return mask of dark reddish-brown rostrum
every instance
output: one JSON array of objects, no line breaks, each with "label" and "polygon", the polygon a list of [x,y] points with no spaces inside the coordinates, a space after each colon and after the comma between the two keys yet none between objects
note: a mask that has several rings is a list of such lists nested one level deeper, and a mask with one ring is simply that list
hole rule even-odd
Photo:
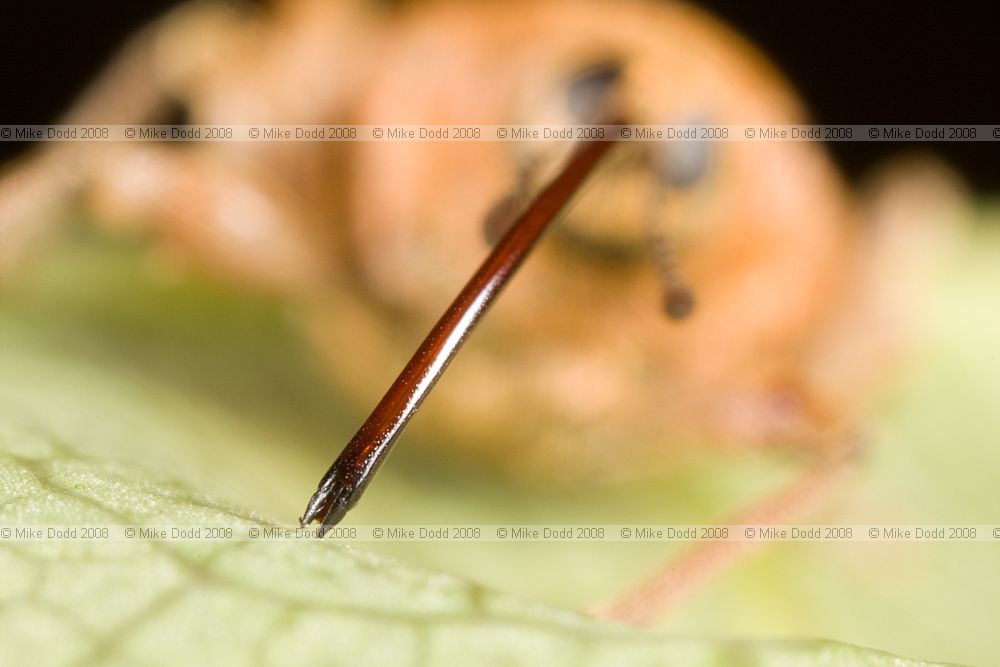
[{"label": "dark reddish-brown rostrum", "polygon": [[305,525],[317,520],[322,522],[321,533],[341,520],[349,509],[356,503],[385,459],[406,425],[433,387],[469,334],[536,243],[541,235],[564,207],[617,138],[617,133],[608,128],[613,135],[605,139],[582,142],[559,174],[534,200],[498,243],[430,332],[370,415],[321,480],[317,490],[311,498],[300,522]]}]

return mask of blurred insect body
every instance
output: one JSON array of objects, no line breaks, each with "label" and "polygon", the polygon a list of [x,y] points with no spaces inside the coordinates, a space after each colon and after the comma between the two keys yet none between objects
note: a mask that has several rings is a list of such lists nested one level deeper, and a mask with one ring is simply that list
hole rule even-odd
[{"label": "blurred insect body", "polygon": [[[680,443],[696,441],[734,446],[787,445],[814,451],[856,421],[898,345],[896,308],[908,300],[899,290],[922,266],[916,251],[927,230],[891,205],[869,221],[817,142],[674,141],[620,145],[598,169],[569,212],[498,304],[414,424],[437,446],[526,475],[600,479],[652,471],[672,460]],[[805,120],[803,106],[772,67],[737,35],[690,6],[649,0],[413,3],[394,10],[361,2],[286,0],[259,10],[208,2],[186,5],[136,35],[65,120],[73,123],[157,122],[178,102],[194,123],[522,125],[587,123],[595,107],[612,94],[623,114],[637,124],[789,124]],[[364,404],[375,400],[412,348],[502,232],[563,162],[570,143],[474,142],[219,142],[200,144],[49,144],[0,173],[0,262],[8,267],[44,225],[81,195],[103,225],[148,225],[187,262],[242,284],[279,293],[295,304],[332,375]]]},{"label": "blurred insect body", "polygon": [[[875,233],[863,227],[844,185],[816,143],[691,142],[630,144],[605,165],[485,329],[425,409],[423,428],[441,434],[434,442],[484,446],[502,464],[515,447],[520,470],[603,476],[669,459],[669,443],[697,439],[738,444],[807,442],[832,425],[852,418],[879,372],[881,349],[850,358],[851,337],[831,335],[883,289],[865,268]],[[584,122],[591,107],[612,88],[635,123],[792,123],[805,118],[799,101],[763,59],[735,35],[691,7],[648,2],[430,3],[390,11],[363,4],[298,0],[255,12],[212,3],[186,5],[137,36],[67,119],[74,122],[152,122],[175,100],[199,123],[524,124]],[[229,143],[174,145],[51,144],[3,180],[1,211],[8,252],[38,224],[38,206],[83,192],[104,223],[150,224],[191,262],[244,283],[278,291],[303,304],[309,329],[337,377],[360,396],[372,396],[388,379],[369,365],[390,366],[463,281],[485,250],[483,220],[493,238],[565,157],[566,146],[549,142],[349,143]],[[837,382],[825,377],[824,358],[841,357]],[[691,316],[674,325],[662,315],[665,291],[668,313]]]}]

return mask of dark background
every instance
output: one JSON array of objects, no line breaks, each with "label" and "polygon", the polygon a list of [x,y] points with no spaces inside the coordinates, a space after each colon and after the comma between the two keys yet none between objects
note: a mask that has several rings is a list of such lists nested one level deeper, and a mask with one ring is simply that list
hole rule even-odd
[{"label": "dark background", "polygon": [[[880,3],[876,6],[841,4],[818,5],[804,0],[782,0],[764,5],[737,0],[706,0],[701,4],[740,30],[773,58],[796,86],[820,123],[1000,123],[1000,50],[997,46],[1000,10],[968,1],[946,3]],[[0,124],[52,122],[128,34],[177,3],[164,0],[137,2],[102,0],[86,3],[41,2],[6,4],[0,23]],[[1000,145],[993,143],[919,144],[933,150],[959,168],[978,191],[1000,193]],[[915,146],[860,142],[830,145],[834,155],[851,178],[857,179],[865,170],[892,154]],[[19,144],[0,143],[0,161],[25,147]]]}]

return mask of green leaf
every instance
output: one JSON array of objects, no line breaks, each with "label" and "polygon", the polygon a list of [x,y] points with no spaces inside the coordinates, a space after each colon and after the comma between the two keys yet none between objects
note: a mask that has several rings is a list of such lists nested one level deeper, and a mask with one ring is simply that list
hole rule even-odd
[{"label": "green leaf", "polygon": [[[828,665],[918,665],[877,651],[820,640],[736,641],[684,638],[604,622],[493,590],[464,579],[330,542],[33,542],[0,539],[0,665],[304,665]],[[293,447],[295,427],[284,429],[279,407],[267,430],[243,424],[218,401],[191,400],[193,378],[150,374],[145,366],[112,361],[135,360],[128,349],[114,344],[107,355],[76,339],[86,327],[71,328],[72,345],[54,345],[66,332],[51,326],[59,318],[31,316],[33,305],[7,303],[0,318],[0,525],[206,524],[242,527],[274,523],[218,497],[238,497],[258,509],[282,506],[288,493],[301,501],[304,477],[314,481],[314,465],[294,463],[304,450]],[[196,360],[199,345],[185,347]],[[238,396],[252,402],[253,391]]]},{"label": "green leaf", "polygon": [[[916,665],[878,652],[827,642],[734,642],[679,639],[600,622],[488,590],[459,578],[423,570],[328,541],[284,542],[163,542],[139,541],[0,542],[0,664],[67,665],[111,664],[134,665],[469,664],[628,665]],[[0,524],[197,524],[242,527],[266,524],[257,518],[213,500],[161,475],[88,454],[5,404],[0,404]]]}]

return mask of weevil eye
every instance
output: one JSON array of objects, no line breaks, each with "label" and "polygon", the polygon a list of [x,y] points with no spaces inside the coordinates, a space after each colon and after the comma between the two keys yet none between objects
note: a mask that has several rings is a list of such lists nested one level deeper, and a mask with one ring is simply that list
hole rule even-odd
[{"label": "weevil eye", "polygon": [[623,77],[624,66],[620,59],[608,58],[597,61],[577,72],[570,78],[567,93],[567,104],[570,112],[575,119],[584,122],[592,122],[599,117],[604,110],[615,88]]},{"label": "weevil eye", "polygon": [[160,122],[169,125],[187,125],[192,123],[192,119],[190,107],[183,101],[175,97],[171,97],[167,99],[164,109],[162,111],[163,116]]},{"label": "weevil eye", "polygon": [[692,186],[705,177],[710,168],[711,162],[711,147],[709,142],[697,140],[675,142],[664,142],[657,145],[654,150],[652,162],[655,173],[667,185],[681,190]]}]

